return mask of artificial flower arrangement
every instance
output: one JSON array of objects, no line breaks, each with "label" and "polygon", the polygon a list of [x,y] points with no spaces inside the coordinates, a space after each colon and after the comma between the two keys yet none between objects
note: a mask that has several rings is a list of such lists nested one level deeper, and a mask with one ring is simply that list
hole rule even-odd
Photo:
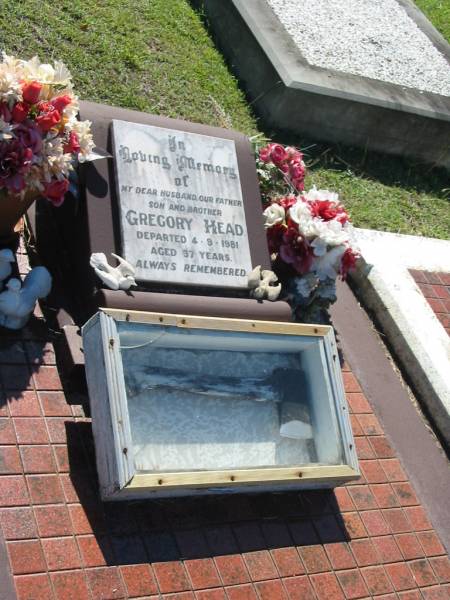
[{"label": "artificial flower arrangement", "polygon": [[[94,146],[90,129],[91,122],[77,120],[79,108],[77,96],[73,93],[70,73],[62,62],[55,62],[54,66],[41,63],[37,57],[27,61],[3,54],[3,59],[0,63],[0,218],[0,233],[5,236],[18,219],[27,209],[33,200],[39,196],[46,198],[55,206],[61,205],[70,185],[69,180],[78,161],[84,161],[90,154]],[[5,208],[7,201],[12,207],[9,211]]]},{"label": "artificial flower arrangement", "polygon": [[306,169],[302,153],[295,148],[270,143],[257,150],[257,167],[264,207],[263,213],[268,243],[274,270],[283,284],[283,288],[292,307],[296,320],[311,322],[320,322],[324,320],[324,314],[331,304],[336,301],[336,279],[339,274],[343,280],[355,265],[359,254],[352,244],[352,226],[347,213],[334,192],[313,188],[307,192],[303,191]]}]

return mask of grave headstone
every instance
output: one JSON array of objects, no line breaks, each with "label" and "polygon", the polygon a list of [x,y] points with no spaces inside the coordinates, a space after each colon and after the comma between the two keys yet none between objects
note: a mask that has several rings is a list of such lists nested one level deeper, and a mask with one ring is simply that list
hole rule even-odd
[{"label": "grave headstone", "polygon": [[113,120],[112,125],[115,169],[116,173],[122,256],[136,268],[136,280],[147,282],[160,282],[184,285],[214,286],[221,288],[247,288],[247,274],[252,268],[237,154],[234,141],[220,137],[170,129],[163,127]]},{"label": "grave headstone", "polygon": [[[112,157],[83,164],[79,171],[80,197],[66,202],[57,210],[52,211],[47,202],[40,203],[30,219],[41,257],[45,256],[55,275],[54,289],[65,290],[54,299],[56,318],[66,337],[68,367],[72,370],[85,363],[77,328],[101,307],[115,309],[230,318],[258,318],[265,321],[291,321],[291,311],[286,301],[260,302],[249,298],[246,273],[258,265],[270,270],[270,261],[263,221],[261,200],[253,150],[248,138],[239,132],[88,102],[80,102],[80,118],[92,121],[92,133],[97,146],[108,151]],[[114,265],[111,253],[124,257],[136,266],[138,286],[127,291],[106,289],[90,265],[91,253],[104,253],[110,264]],[[162,268],[154,267],[160,263],[165,263]]]},{"label": "grave headstone", "polygon": [[89,252],[117,253],[133,264],[140,288],[168,292],[172,290],[232,295],[244,294],[247,287],[247,273],[256,265],[271,268],[263,224],[262,209],[253,151],[248,138],[239,132],[112,107],[83,102],[81,108],[82,118],[91,120],[96,143],[110,152],[113,159],[96,161],[85,166],[86,216]]}]

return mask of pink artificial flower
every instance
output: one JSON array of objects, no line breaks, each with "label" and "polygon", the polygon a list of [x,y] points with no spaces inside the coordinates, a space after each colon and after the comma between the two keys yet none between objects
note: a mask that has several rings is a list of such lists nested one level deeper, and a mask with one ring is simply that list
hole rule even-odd
[{"label": "pink artificial flower", "polygon": [[56,110],[60,113],[62,113],[65,108],[72,102],[72,98],[68,95],[62,95],[64,96],[59,96],[50,101],[52,102],[51,103]]},{"label": "pink artificial flower", "polygon": [[65,178],[61,180],[54,179],[49,183],[44,184],[43,196],[48,200],[56,207],[60,206],[64,201],[64,197],[69,188],[69,181]]},{"label": "pink artificial flower", "polygon": [[300,161],[303,159],[303,155],[299,150],[294,147],[287,146],[285,149],[287,153],[289,161]]},{"label": "pink artificial flower", "polygon": [[280,170],[284,173],[287,174],[289,171],[289,165],[285,162],[277,165]]},{"label": "pink artificial flower", "polygon": [[29,111],[29,105],[24,102],[17,102],[13,108],[12,111],[11,116],[12,114],[12,120],[16,122],[17,123],[21,123],[27,118]]},{"label": "pink artificial flower", "polygon": [[36,122],[39,128],[44,134],[54,127],[60,122],[61,116],[59,111],[49,102],[40,102],[38,106],[40,112],[36,118]]},{"label": "pink artificial flower", "polygon": [[304,164],[300,161],[290,161],[289,165],[290,175],[293,179],[300,179],[304,178],[305,174],[305,168]]},{"label": "pink artificial flower", "polygon": [[64,145],[63,150],[64,148],[64,153],[78,153],[80,149],[80,146],[77,134],[73,131],[71,131],[69,137],[68,142]]},{"label": "pink artificial flower", "polygon": [[287,154],[283,146],[279,144],[273,144],[271,150],[270,155],[272,160],[276,166],[279,166],[282,162],[286,160],[287,156]]},{"label": "pink artificial flower", "polygon": [[24,83],[22,86],[22,92],[23,100],[29,104],[35,104],[38,102],[41,90],[42,90],[42,85],[36,81],[28,83]]},{"label": "pink artificial flower", "polygon": [[263,148],[260,149],[259,154],[259,159],[266,163],[270,162],[271,158],[270,157],[271,148],[272,144],[269,144]]},{"label": "pink artificial flower", "polygon": [[7,188],[10,192],[17,193],[21,192],[25,187],[25,182],[24,175],[30,168],[33,155],[32,150],[21,143],[21,139],[13,138],[10,140],[0,142],[0,188]]},{"label": "pink artificial flower", "polygon": [[302,178],[298,179],[296,179],[292,180],[292,184],[294,188],[298,191],[303,191],[304,189],[304,179]]}]

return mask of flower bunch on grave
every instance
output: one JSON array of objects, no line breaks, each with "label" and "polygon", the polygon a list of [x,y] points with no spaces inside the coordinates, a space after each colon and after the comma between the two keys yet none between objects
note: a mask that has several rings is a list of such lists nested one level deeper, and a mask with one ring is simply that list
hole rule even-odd
[{"label": "flower bunch on grave", "polygon": [[274,270],[280,281],[291,305],[296,319],[302,321],[319,322],[324,320],[324,314],[331,304],[336,301],[336,279],[338,275],[344,280],[349,271],[355,267],[358,254],[352,243],[352,226],[348,215],[337,194],[328,190],[319,190],[314,187],[307,192],[303,191],[306,170],[302,154],[294,148],[269,143],[257,151],[257,167],[264,206],[263,217]]},{"label": "flower bunch on grave", "polygon": [[296,191],[303,191],[306,172],[306,168],[303,158],[303,154],[297,149],[293,147],[285,147],[279,144],[274,143],[270,143],[259,149],[257,156],[257,168],[263,200],[268,201],[273,195],[278,193],[282,195],[286,193],[286,188]]},{"label": "flower bunch on grave", "polygon": [[23,204],[25,211],[35,197],[41,196],[46,198],[55,206],[61,205],[70,185],[69,181],[77,161],[83,161],[92,152],[93,144],[89,121],[78,121],[78,99],[73,92],[70,73],[63,63],[55,62],[54,66],[41,63],[37,57],[27,61],[4,54],[0,66],[0,206],[8,200]]}]

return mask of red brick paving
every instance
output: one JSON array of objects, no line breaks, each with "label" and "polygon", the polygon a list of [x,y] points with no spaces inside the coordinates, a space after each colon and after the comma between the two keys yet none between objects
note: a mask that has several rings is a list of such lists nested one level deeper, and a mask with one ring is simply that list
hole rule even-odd
[{"label": "red brick paving", "polygon": [[450,336],[450,273],[433,273],[425,271],[409,269],[409,271],[439,320],[446,331]]},{"label": "red brick paving", "polygon": [[[116,599],[215,600],[347,600],[373,597],[381,600],[450,599],[450,561],[366,397],[348,366],[344,365],[344,378],[362,474],[360,481],[332,490],[224,497],[112,503],[101,503],[98,497],[91,429],[85,414],[87,399],[77,395],[85,404],[71,404],[72,395],[65,395],[55,364],[55,356],[50,339],[30,328],[17,335],[3,331],[0,341],[0,519],[19,600],[111,600]],[[450,279],[435,279],[421,273],[421,282],[437,309],[450,311],[443,288],[450,285]]]}]

